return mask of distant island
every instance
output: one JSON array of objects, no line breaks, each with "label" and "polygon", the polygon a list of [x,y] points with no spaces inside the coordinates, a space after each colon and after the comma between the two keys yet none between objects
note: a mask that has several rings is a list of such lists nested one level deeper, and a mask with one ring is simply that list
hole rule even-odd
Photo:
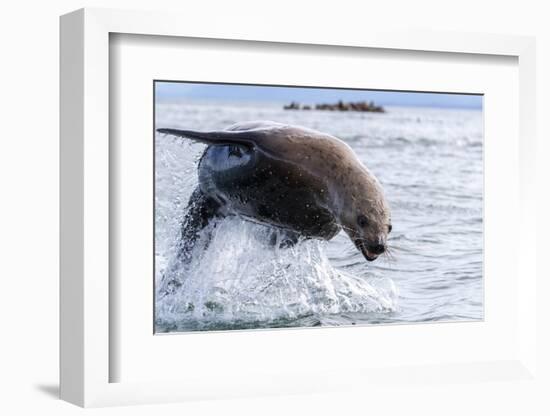
[{"label": "distant island", "polygon": [[309,105],[305,105],[301,106],[298,102],[293,102],[283,107],[286,110],[313,110],[311,109],[326,111],[344,111],[367,112],[385,113],[385,110],[382,106],[376,105],[372,102],[363,101],[355,102],[344,102],[341,100],[336,103],[332,104],[317,104],[313,107]]}]

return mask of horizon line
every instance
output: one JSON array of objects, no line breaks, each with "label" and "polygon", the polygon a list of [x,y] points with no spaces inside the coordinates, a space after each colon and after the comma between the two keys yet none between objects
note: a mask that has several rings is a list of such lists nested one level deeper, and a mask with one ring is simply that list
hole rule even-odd
[{"label": "horizon line", "polygon": [[386,106],[483,109],[483,94],[473,93],[409,91],[325,87],[266,85],[173,81],[162,81],[154,80],[154,87],[155,99],[167,100],[172,99],[211,100],[248,102],[268,102],[286,104],[293,102],[304,104],[336,103],[340,101],[347,102],[371,101],[379,105]]}]

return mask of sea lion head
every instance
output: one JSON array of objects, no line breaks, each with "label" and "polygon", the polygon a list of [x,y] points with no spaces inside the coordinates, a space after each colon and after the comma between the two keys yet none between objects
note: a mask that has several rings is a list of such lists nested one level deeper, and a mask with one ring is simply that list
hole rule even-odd
[{"label": "sea lion head", "polygon": [[387,238],[392,229],[390,209],[381,186],[376,177],[365,168],[358,172],[346,190],[338,217],[340,224],[356,247],[368,261],[374,261],[387,250]]}]

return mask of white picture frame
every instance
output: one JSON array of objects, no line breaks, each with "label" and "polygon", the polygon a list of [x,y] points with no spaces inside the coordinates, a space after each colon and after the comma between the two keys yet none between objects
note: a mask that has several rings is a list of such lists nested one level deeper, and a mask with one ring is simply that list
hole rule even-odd
[{"label": "white picture frame", "polygon": [[[380,31],[366,29],[329,33],[320,28],[304,33],[291,28],[281,32],[276,24],[235,28],[230,22],[209,27],[200,22],[188,21],[182,26],[183,17],[176,14],[98,9],[82,9],[61,17],[61,217],[60,394],[63,399],[82,407],[192,400],[200,398],[236,397],[284,393],[319,392],[353,386],[358,389],[389,379],[401,382],[444,380],[462,380],[477,382],[486,379],[524,380],[536,376],[536,313],[535,292],[537,278],[533,246],[535,240],[536,220],[534,215],[522,215],[518,230],[517,268],[522,271],[517,293],[517,350],[504,360],[463,363],[444,362],[438,365],[418,363],[413,376],[407,369],[382,367],[365,369],[333,368],[321,380],[318,373],[289,373],[271,374],[249,380],[221,373],[218,380],[196,376],[175,381],[112,382],[110,367],[118,358],[110,347],[111,332],[110,313],[114,308],[109,278],[112,261],[109,251],[110,231],[110,171],[112,161],[109,157],[109,35],[116,33],[141,35],[234,40],[290,44],[419,51],[460,54],[504,55],[517,58],[519,70],[519,186],[519,210],[523,213],[535,213],[534,179],[535,175],[535,43],[533,38],[502,35]],[[472,376],[476,371],[484,373],[482,378]],[[323,334],[316,332],[317,339]]]}]

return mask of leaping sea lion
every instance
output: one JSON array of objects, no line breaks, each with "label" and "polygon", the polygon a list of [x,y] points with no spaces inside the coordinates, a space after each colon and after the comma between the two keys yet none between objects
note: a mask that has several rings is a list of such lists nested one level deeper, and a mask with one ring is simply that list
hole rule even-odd
[{"label": "leaping sea lion", "polygon": [[301,237],[331,240],[342,228],[357,248],[368,261],[373,261],[386,250],[387,236],[392,227],[389,208],[379,181],[359,160],[353,150],[345,143],[336,137],[307,128],[266,121],[236,123],[225,130],[205,132],[160,128],[158,132],[191,139],[208,145],[201,158],[198,167],[199,184],[192,194],[182,228],[183,256],[188,258],[203,229],[213,218],[234,215],[279,228],[285,233],[290,244]]}]

